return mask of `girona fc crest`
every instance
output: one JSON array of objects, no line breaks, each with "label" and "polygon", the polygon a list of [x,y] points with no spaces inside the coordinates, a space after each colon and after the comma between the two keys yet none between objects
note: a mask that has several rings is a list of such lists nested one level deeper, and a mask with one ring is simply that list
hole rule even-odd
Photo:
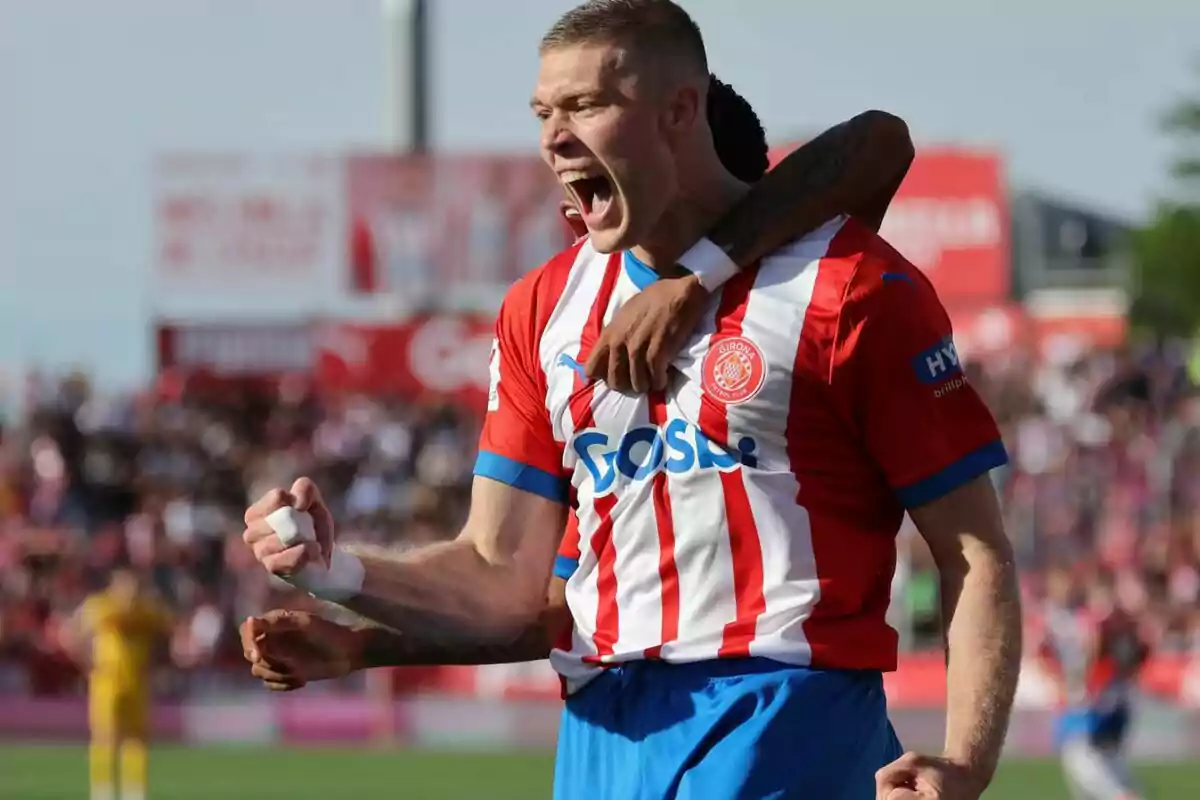
[{"label": "girona fc crest", "polygon": [[741,336],[713,339],[702,363],[702,387],[707,395],[727,405],[736,405],[752,399],[761,389],[765,381],[767,370],[765,358],[760,348],[753,341]]}]

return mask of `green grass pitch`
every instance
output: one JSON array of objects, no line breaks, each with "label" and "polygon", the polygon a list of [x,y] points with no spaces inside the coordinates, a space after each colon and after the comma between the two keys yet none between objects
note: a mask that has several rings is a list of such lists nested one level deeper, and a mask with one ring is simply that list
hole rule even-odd
[{"label": "green grass pitch", "polygon": [[[364,800],[406,798],[417,800],[470,800],[483,797],[493,800],[535,800],[548,797],[553,759],[545,753],[504,753],[488,754],[396,749],[295,749],[232,747],[163,747],[152,751],[150,800],[263,800],[274,797],[289,800]],[[0,797],[4,800],[73,800],[86,797],[86,749],[78,746],[33,746],[0,744]],[[1067,800],[1055,762],[1047,761],[1006,761],[986,798],[993,800]],[[1143,766],[1139,771],[1153,800],[1193,799],[1200,784],[1200,762]]]}]

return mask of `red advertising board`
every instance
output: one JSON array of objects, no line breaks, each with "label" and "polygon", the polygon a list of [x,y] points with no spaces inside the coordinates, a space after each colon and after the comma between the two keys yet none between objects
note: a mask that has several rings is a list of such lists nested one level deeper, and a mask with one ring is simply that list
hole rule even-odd
[{"label": "red advertising board", "polygon": [[393,325],[328,324],[316,336],[316,383],[326,389],[398,394],[404,396],[436,395],[452,399],[470,407],[483,409],[488,386],[488,364],[493,332],[493,319],[481,316],[457,315],[424,315]]},{"label": "red advertising board", "polygon": [[[1003,164],[998,154],[949,148],[920,149],[883,223],[881,235],[929,276],[946,304],[968,302],[974,305],[1003,302],[1009,297],[1011,267],[1008,204],[1003,177]],[[772,154],[772,163],[778,163],[793,147],[777,148]]]},{"label": "red advertising board", "polygon": [[349,289],[363,293],[382,292],[420,299],[459,288],[504,287],[569,244],[568,233],[557,210],[563,194],[547,167],[537,157],[358,156],[348,159],[346,174],[349,223]]},{"label": "red advertising board", "polygon": [[447,314],[410,317],[401,323],[378,325],[335,322],[316,322],[302,325],[260,324],[161,325],[157,331],[160,375],[185,381],[188,386],[233,379],[276,379],[286,375],[307,375],[322,390],[397,394],[409,398],[433,395],[482,410],[488,387],[488,364],[493,332],[493,319],[488,316]]},{"label": "red advertising board", "polygon": [[182,374],[202,372],[222,377],[264,377],[294,372],[307,372],[313,366],[315,353],[311,326],[307,324],[213,324],[160,325],[157,331],[159,371],[167,370]]}]

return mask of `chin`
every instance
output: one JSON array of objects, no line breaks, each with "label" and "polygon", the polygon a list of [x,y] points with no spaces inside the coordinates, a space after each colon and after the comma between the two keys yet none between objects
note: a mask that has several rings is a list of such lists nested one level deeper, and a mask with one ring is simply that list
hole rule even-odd
[{"label": "chin", "polygon": [[589,238],[592,246],[598,253],[609,254],[629,249],[636,245],[628,226],[622,225],[618,227],[606,228],[595,231],[589,230]]}]

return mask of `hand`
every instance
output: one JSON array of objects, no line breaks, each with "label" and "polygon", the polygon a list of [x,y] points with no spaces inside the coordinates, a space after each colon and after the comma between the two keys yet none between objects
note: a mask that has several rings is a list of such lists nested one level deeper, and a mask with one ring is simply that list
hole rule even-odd
[{"label": "hand", "polygon": [[[282,577],[289,577],[298,573],[310,562],[323,562],[327,567],[333,551],[334,527],[331,515],[316,485],[309,478],[299,478],[289,490],[275,489],[268,492],[246,511],[244,520],[246,525],[242,539],[252,550],[257,560],[272,574]],[[311,514],[316,535],[316,542],[299,542],[285,547],[266,519],[269,514],[287,505]]]},{"label": "hand", "polygon": [[354,670],[354,655],[358,648],[354,630],[306,612],[276,609],[260,617],[249,617],[240,628],[241,640],[245,658],[252,665],[251,673],[270,689],[277,691],[290,691],[301,688],[309,682],[343,677]]},{"label": "hand", "polygon": [[666,387],[669,364],[698,325],[706,309],[709,294],[691,274],[657,280],[622,306],[602,332],[585,365],[585,372],[591,380],[604,380],[610,388],[620,392],[644,393],[652,389],[661,390]]},{"label": "hand", "polygon": [[986,787],[986,781],[982,781],[966,766],[947,758],[927,756],[912,752],[908,752],[876,773],[876,800],[978,800]]}]

